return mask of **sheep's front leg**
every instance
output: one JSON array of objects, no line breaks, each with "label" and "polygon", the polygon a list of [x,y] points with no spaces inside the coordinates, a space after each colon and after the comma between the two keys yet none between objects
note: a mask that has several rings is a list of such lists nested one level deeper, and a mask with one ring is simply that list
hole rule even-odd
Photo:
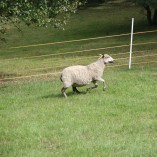
[{"label": "sheep's front leg", "polygon": [[103,84],[103,91],[107,90],[106,89],[106,84],[104,79],[100,78],[98,78],[97,81],[101,81]]},{"label": "sheep's front leg", "polygon": [[94,86],[89,88],[87,88],[86,92],[88,92],[92,90],[93,89],[98,87],[98,83],[97,85],[96,81],[93,81]]}]

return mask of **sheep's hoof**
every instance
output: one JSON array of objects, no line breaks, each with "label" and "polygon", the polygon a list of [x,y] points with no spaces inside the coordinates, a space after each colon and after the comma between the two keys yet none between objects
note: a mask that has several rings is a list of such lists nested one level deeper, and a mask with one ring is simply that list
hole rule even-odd
[{"label": "sheep's hoof", "polygon": [[89,87],[87,90],[86,88],[86,93],[90,92],[91,90]]},{"label": "sheep's hoof", "polygon": [[64,98],[68,98],[66,97],[68,96],[63,94]]},{"label": "sheep's hoof", "polygon": [[65,97],[63,98],[67,98],[67,96],[65,92],[61,94]]},{"label": "sheep's hoof", "polygon": [[106,88],[103,88],[103,91],[106,91]]},{"label": "sheep's hoof", "polygon": [[79,91],[73,91],[74,94],[81,94],[81,92]]},{"label": "sheep's hoof", "polygon": [[81,94],[81,92],[77,90],[76,93],[77,94]]}]

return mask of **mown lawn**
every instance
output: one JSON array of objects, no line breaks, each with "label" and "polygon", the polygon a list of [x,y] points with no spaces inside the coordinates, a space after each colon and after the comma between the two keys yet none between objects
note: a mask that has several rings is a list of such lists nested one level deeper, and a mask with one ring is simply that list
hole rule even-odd
[{"label": "mown lawn", "polygon": [[[130,71],[124,68],[120,69],[107,69],[104,77],[108,85],[107,89],[104,93],[100,83],[98,89],[92,91],[91,93],[78,95],[72,94],[71,89],[69,89],[67,93],[69,97],[65,100],[61,95],[60,91],[61,85],[61,81],[42,81],[26,83],[15,83],[2,85],[0,102],[1,106],[1,156],[13,157],[28,156],[36,157],[63,156],[131,156],[156,156],[157,152],[157,93],[156,95],[157,87],[156,80],[157,82],[157,66],[141,66],[139,67],[135,67]],[[85,90],[85,87],[80,90]]]},{"label": "mown lawn", "polygon": [[[138,156],[146,157],[150,156],[156,157],[157,151],[157,67],[157,63],[149,64],[133,65],[131,70],[128,70],[127,66],[114,68],[107,67],[104,74],[104,78],[107,84],[107,89],[104,93],[99,82],[99,88],[94,90],[87,94],[73,94],[71,89],[67,90],[68,99],[63,98],[60,91],[62,85],[58,76],[52,76],[29,79],[15,80],[12,82],[1,82],[0,87],[0,156],[5,157],[63,157],[67,156],[76,157],[89,157],[98,156],[103,157],[116,156],[120,157],[125,156],[129,157]],[[96,48],[127,44],[130,42],[129,36],[120,37],[64,44],[23,48],[16,49],[11,47],[26,45],[77,39],[125,33],[130,32],[131,18],[135,17],[135,31],[155,30],[157,28],[148,26],[145,18],[138,7],[130,6],[130,4],[119,3],[114,5],[108,4],[95,7],[90,7],[85,10],[81,10],[71,18],[70,22],[65,31],[61,31],[50,28],[38,28],[21,26],[24,31],[21,35],[16,29],[11,29],[7,32],[6,37],[7,43],[0,43],[0,79],[4,79],[10,77],[41,74],[51,72],[59,72],[63,67],[74,64],[87,64],[95,61],[99,53],[110,53],[117,62],[113,65],[128,64],[128,58],[129,54],[119,55],[119,53],[129,52],[129,47],[110,49],[85,53],[80,53],[47,57],[26,59],[22,57],[47,54],[54,54]],[[133,55],[133,63],[156,61],[156,54],[157,44],[147,44],[149,45],[133,46]],[[134,43],[157,41],[157,32],[134,36]],[[11,60],[6,60],[5,59],[17,57],[19,59]],[[85,57],[94,57],[89,59],[78,60]],[[146,57],[137,58],[137,56],[147,55]],[[83,91],[88,87],[84,87],[79,89]],[[44,70],[38,68],[51,68]]]}]

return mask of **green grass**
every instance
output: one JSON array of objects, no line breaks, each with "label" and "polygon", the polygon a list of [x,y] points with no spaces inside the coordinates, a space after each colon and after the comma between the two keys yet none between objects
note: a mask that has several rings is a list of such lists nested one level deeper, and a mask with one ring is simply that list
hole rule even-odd
[{"label": "green grass", "polygon": [[[67,91],[68,99],[63,98],[60,91],[62,85],[58,76],[45,78],[39,78],[19,80],[12,82],[0,83],[0,120],[1,124],[0,131],[0,156],[5,157],[52,157],[50,156],[63,157],[67,156],[76,157],[84,157],[97,156],[104,157],[124,156],[131,157],[136,156],[155,157],[157,153],[157,93],[157,67],[155,62],[154,64],[134,65],[130,71],[127,67],[111,68],[107,67],[105,71],[104,78],[107,84],[107,89],[104,93],[100,82],[99,87],[87,94],[80,94],[82,95],[73,94],[70,88]],[[135,31],[155,30],[155,27],[149,27],[144,16],[140,13],[140,9],[127,3],[101,5],[96,7],[90,7],[85,10],[80,10],[77,14],[73,15],[65,31],[61,31],[50,28],[40,28],[21,26],[24,31],[22,35],[13,28],[8,31],[6,35],[7,43],[1,43],[0,58],[1,56],[0,69],[1,78],[38,74],[59,71],[64,67],[73,64],[87,64],[93,62],[96,58],[77,60],[82,57],[96,56],[100,53],[116,54],[129,51],[129,47],[111,49],[78,54],[47,57],[41,58],[23,59],[23,57],[36,55],[61,53],[80,50],[112,46],[116,45],[129,44],[130,40],[129,37],[120,37],[89,41],[52,46],[35,47],[16,49],[7,49],[9,48],[23,45],[36,44],[59,41],[78,39],[108,35],[126,33],[130,32],[131,17],[135,17]],[[144,55],[156,54],[157,44],[149,44],[151,45],[133,46],[133,57]],[[157,41],[157,33],[151,33],[143,35],[134,35],[134,43],[142,42]],[[128,64],[128,58],[122,60],[118,59],[128,57],[127,52],[126,54],[113,56],[116,61],[115,65],[124,64]],[[132,63],[156,61],[156,56],[152,57],[148,57],[134,58]],[[47,67],[53,67],[46,70],[30,70],[36,68],[45,68]],[[21,59],[9,60],[7,61],[3,59],[18,57]],[[84,87],[79,89],[83,91],[88,87]],[[134,52],[143,50],[145,52]],[[77,59],[72,61],[68,59]],[[56,68],[56,65],[61,67]]]},{"label": "green grass", "polygon": [[[130,71],[124,68],[122,69],[107,69],[104,77],[108,86],[106,92],[103,92],[100,83],[99,88],[87,94],[76,95],[71,93],[71,89],[67,90],[68,99],[63,98],[60,93],[61,83],[60,81],[42,81],[26,83],[18,83],[6,84],[1,87],[1,96],[0,100],[1,108],[1,150],[2,156],[9,156],[13,157],[22,156],[74,156],[156,156],[157,151],[157,142],[156,138],[157,134],[157,111],[157,97],[156,93],[157,89],[156,80],[157,82],[156,72],[157,68],[147,67],[141,66]],[[83,87],[82,91],[86,89]]]},{"label": "green grass", "polygon": [[[125,33],[129,33],[131,25],[131,18],[134,17],[135,19],[135,25],[134,30],[135,32],[149,30],[153,30],[157,28],[153,27],[149,27],[147,23],[146,18],[140,12],[140,8],[123,4],[116,6],[110,4],[94,7],[90,7],[85,10],[81,10],[70,19],[69,24],[64,31],[59,30],[55,30],[51,28],[40,28],[21,26],[23,30],[23,33],[19,33],[16,29],[10,29],[5,36],[7,43],[1,43],[1,51],[0,49],[1,62],[0,66],[1,72],[1,78],[28,75],[38,74],[42,74],[46,72],[54,72],[59,70],[66,66],[77,63],[75,62],[70,62],[67,60],[78,57],[91,56],[95,56],[101,53],[106,53],[110,54],[129,51],[129,47],[118,48],[103,50],[87,52],[80,53],[67,55],[44,57],[45,58],[23,59],[24,57],[39,55],[63,53],[76,51],[107,47],[112,46],[128,44],[130,43],[130,36],[119,37],[96,40],[70,43],[56,45],[42,46],[32,47],[16,49],[10,47],[23,46],[33,44],[40,44],[52,42],[70,40],[102,36]],[[147,33],[149,34],[137,35],[134,36],[134,43],[157,41],[157,33]],[[157,44],[149,44],[151,45],[134,46],[133,49],[134,51],[139,50],[148,50],[147,53],[151,53],[152,50],[156,51],[157,47]],[[61,60],[62,58],[64,63],[63,67],[57,68],[53,68],[60,64],[56,64],[56,60]],[[95,57],[87,62],[87,60],[77,62],[80,64],[86,64],[91,62],[95,60]],[[32,71],[31,69],[45,68],[47,67],[53,67],[52,69],[44,70],[38,70]],[[6,62],[2,61],[3,59],[11,58],[15,58],[13,57],[22,58],[20,59],[10,60]],[[125,57],[128,57],[127,53]]]}]

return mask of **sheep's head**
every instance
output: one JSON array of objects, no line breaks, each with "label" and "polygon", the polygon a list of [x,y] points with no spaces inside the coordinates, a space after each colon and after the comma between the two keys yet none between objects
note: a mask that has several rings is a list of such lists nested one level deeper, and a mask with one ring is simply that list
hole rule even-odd
[{"label": "sheep's head", "polygon": [[99,54],[102,56],[99,58],[103,59],[103,60],[105,64],[109,63],[113,63],[114,61],[114,59],[110,56],[107,54]]}]

